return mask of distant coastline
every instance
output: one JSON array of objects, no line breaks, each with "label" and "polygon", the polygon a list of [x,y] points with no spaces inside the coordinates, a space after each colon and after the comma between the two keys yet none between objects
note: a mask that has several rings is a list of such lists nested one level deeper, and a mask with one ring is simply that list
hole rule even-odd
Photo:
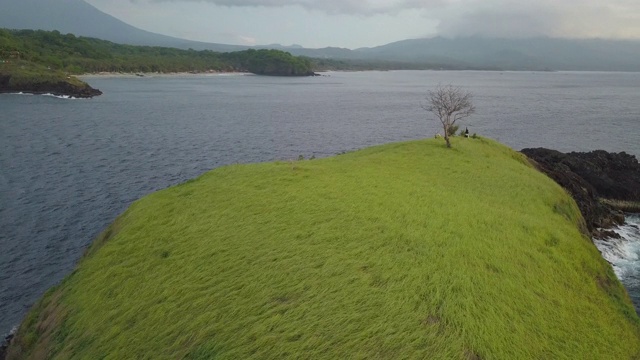
[{"label": "distant coastline", "polygon": [[57,32],[0,29],[0,43],[4,44],[0,52],[0,70],[14,74],[22,71],[26,63],[28,80],[33,83],[39,75],[57,72],[59,76],[101,73],[130,74],[142,77],[146,74],[170,74],[236,73],[252,73],[257,75],[295,77],[316,76],[312,62],[307,58],[293,56],[289,53],[280,50],[256,49],[227,53],[166,48],[122,45],[98,39],[78,38],[71,34],[63,35]]}]

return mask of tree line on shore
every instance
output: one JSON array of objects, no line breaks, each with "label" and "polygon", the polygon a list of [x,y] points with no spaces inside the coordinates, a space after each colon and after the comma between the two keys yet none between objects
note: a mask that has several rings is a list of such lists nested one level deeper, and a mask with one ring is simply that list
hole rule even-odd
[{"label": "tree line on shore", "polygon": [[210,71],[233,72],[249,72],[266,75],[302,76],[313,74],[312,62],[307,58],[295,57],[285,51],[262,49],[258,50],[252,49],[237,52],[221,53],[206,50],[200,51],[161,47],[122,45],[103,40],[76,36],[72,34],[62,34],[57,31],[0,29],[0,60],[7,62],[14,60],[28,61],[72,74],[103,72],[203,72]]}]

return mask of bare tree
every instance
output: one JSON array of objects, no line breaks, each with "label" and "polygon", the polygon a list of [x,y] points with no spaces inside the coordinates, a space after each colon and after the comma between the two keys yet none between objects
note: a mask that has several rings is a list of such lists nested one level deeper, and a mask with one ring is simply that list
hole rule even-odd
[{"label": "bare tree", "polygon": [[470,116],[475,112],[475,108],[472,102],[472,94],[469,92],[459,87],[451,85],[443,85],[439,84],[434,90],[430,90],[426,97],[426,103],[422,105],[423,109],[434,114],[443,125],[444,135],[447,147],[451,147],[449,136],[452,128],[457,121]]}]

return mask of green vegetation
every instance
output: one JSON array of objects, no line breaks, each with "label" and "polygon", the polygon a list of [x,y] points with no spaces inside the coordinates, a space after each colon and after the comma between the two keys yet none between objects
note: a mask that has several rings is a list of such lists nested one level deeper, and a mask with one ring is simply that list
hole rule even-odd
[{"label": "green vegetation", "polygon": [[312,62],[312,67],[317,71],[367,71],[412,70],[488,70],[493,71],[498,69],[487,67],[476,67],[449,62],[425,62],[391,61],[368,59],[344,59],[322,58],[314,58],[312,57],[307,59]]},{"label": "green vegetation", "polygon": [[153,194],[135,203],[94,243],[74,273],[32,308],[9,351],[9,358],[102,359],[144,358],[155,359],[265,359],[269,358],[358,359],[628,359],[640,357],[640,322],[623,287],[587,236],[579,231],[582,219],[573,200],[554,182],[531,167],[523,155],[490,140],[453,138],[454,149],[446,149],[443,140],[418,141],[380,146],[325,159],[228,166],[210,172],[195,180]]},{"label": "green vegetation", "polygon": [[68,77],[63,71],[49,69],[43,66],[25,61],[18,60],[4,64],[0,64],[0,76],[7,74],[11,74],[12,75],[8,81],[10,86],[19,87],[31,84],[37,81],[42,82],[55,82],[63,80],[68,80],[76,85],[82,85],[81,81],[74,77]]},{"label": "green vegetation", "polygon": [[74,74],[101,72],[194,72],[217,71],[246,71],[266,75],[304,76],[313,74],[311,62],[307,59],[293,56],[288,53],[276,50],[250,50],[228,53],[220,53],[208,51],[183,50],[171,48],[123,45],[102,40],[75,36],[71,34],[63,35],[56,31],[10,30],[0,29],[0,59],[18,51],[21,59],[54,69]]},{"label": "green vegetation", "polygon": [[294,57],[289,53],[277,50],[268,50],[264,49],[258,50],[251,49],[244,51],[220,54],[228,61],[234,64],[236,69],[245,69],[252,73],[260,75],[277,75],[281,76],[310,75],[314,74],[309,60],[301,57]]}]

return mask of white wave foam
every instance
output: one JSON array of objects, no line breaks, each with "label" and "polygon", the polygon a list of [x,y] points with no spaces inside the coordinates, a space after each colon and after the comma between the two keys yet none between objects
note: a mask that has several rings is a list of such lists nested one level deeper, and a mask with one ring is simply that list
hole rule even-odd
[{"label": "white wave foam", "polygon": [[12,337],[16,335],[19,328],[19,325],[17,325],[13,327],[10,332],[2,336],[2,338],[0,338],[0,347],[3,346],[8,346],[9,341]]},{"label": "white wave foam", "polygon": [[47,93],[45,94],[41,94],[44,96],[48,96],[57,98],[62,99],[80,99],[75,97],[67,95],[55,95],[51,93]]},{"label": "white wave foam", "polygon": [[[40,94],[43,96],[47,96],[62,99],[67,99],[71,100],[82,99],[82,98],[75,97],[67,95],[57,95],[50,93],[46,93],[44,94]],[[32,96],[36,94],[31,93],[19,92],[15,92],[17,93],[10,93],[8,94],[15,95],[23,95]]]},{"label": "white wave foam", "polygon": [[595,240],[593,241],[605,259],[612,264],[614,270],[617,276],[623,283],[627,283],[631,281],[638,281],[640,278],[640,215],[628,215],[624,225],[611,229],[622,237],[619,239]]}]

